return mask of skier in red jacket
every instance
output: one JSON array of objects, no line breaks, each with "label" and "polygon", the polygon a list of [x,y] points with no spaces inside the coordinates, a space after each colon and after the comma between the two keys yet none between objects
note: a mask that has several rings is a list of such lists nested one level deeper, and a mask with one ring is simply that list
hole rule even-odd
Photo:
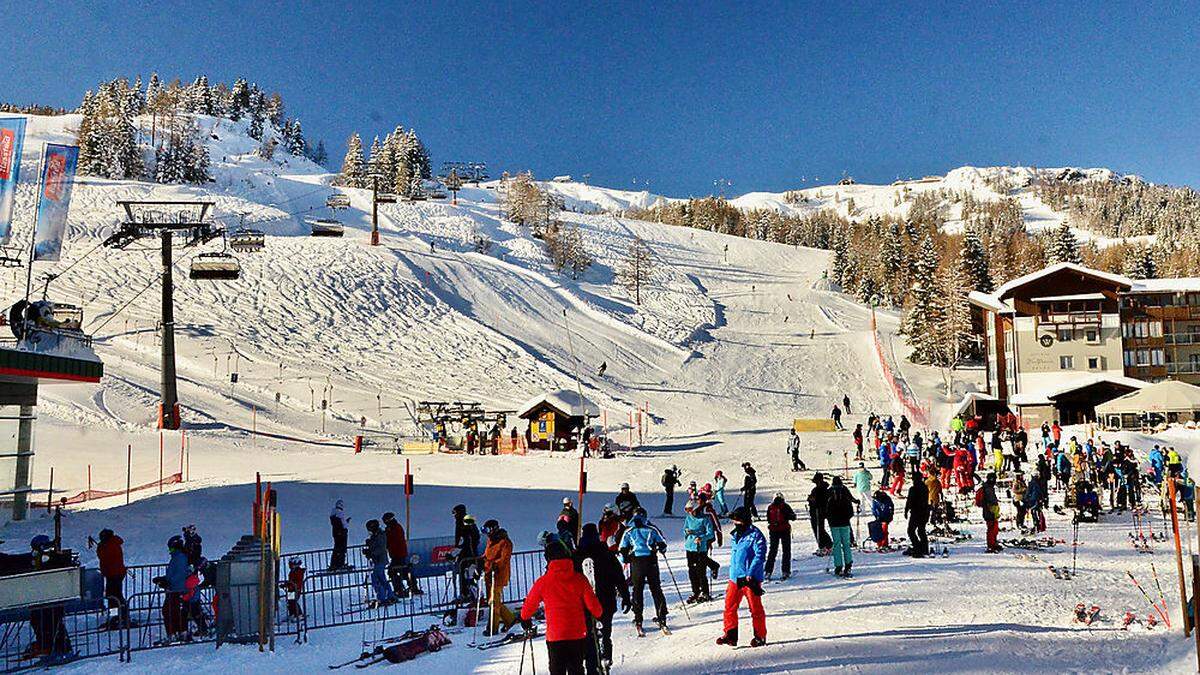
[{"label": "skier in red jacket", "polygon": [[[128,624],[128,609],[123,591],[123,586],[127,571],[123,555],[123,539],[107,528],[100,531],[96,551],[99,562],[99,570],[104,580],[104,591],[109,603],[110,614],[109,627]],[[113,610],[118,612],[113,616]]]},{"label": "skier in red jacket", "polygon": [[535,581],[526,598],[521,611],[521,619],[528,635],[532,629],[531,620],[540,605],[545,604],[546,638],[550,675],[584,675],[584,658],[589,646],[586,613],[597,619],[603,615],[604,610],[586,577],[575,571],[569,550],[554,534],[545,534],[545,553],[548,563],[547,571]]}]

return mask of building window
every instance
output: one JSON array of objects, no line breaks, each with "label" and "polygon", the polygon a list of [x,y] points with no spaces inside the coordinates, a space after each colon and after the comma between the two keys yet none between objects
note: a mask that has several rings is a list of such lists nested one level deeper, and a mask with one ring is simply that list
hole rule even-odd
[{"label": "building window", "polygon": [[1097,344],[1100,342],[1099,335],[1099,331],[1096,329],[1090,329],[1085,329],[1085,338],[1087,343],[1092,344]]},{"label": "building window", "polygon": [[1065,355],[1060,357],[1060,369],[1065,370],[1069,370],[1073,369],[1073,356]]},{"label": "building window", "polygon": [[1073,330],[1070,328],[1059,328],[1057,331],[1057,337],[1058,341],[1063,342],[1071,341],[1073,336]]},{"label": "building window", "polygon": [[1088,357],[1088,370],[1101,370],[1101,361],[1100,357],[1096,357]]},{"label": "building window", "polygon": [[1133,367],[1135,364],[1135,358],[1133,350],[1124,350],[1123,355],[1123,362],[1125,367]]},{"label": "building window", "polygon": [[1164,365],[1164,350],[1160,349],[1150,349],[1151,355],[1151,365],[1158,366]]},{"label": "building window", "polygon": [[1150,350],[1144,349],[1136,350],[1136,365],[1141,367],[1150,365]]}]

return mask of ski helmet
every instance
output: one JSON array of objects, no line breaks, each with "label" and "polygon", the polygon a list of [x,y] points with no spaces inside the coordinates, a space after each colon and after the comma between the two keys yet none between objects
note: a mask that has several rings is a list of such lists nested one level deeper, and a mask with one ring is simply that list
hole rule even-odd
[{"label": "ski helmet", "polygon": [[114,536],[114,532],[110,529],[106,528],[100,531],[98,536],[99,542],[104,542]]},{"label": "ski helmet", "polygon": [[571,501],[569,497],[565,497],[564,496],[563,501],[564,506],[569,506],[571,505]]},{"label": "ski helmet", "polygon": [[365,526],[368,531],[373,532],[377,532],[380,528],[380,524],[378,520],[372,519],[366,522]]},{"label": "ski helmet", "polygon": [[292,557],[288,559],[288,564],[290,568],[299,567],[302,565],[301,561],[299,557]]},{"label": "ski helmet", "polygon": [[602,512],[605,513],[611,513],[613,512],[613,508],[611,504],[606,503],[603,507]]},{"label": "ski helmet", "polygon": [[783,500],[785,495],[781,492],[776,492],[774,495],[774,499],[779,500]]},{"label": "ski helmet", "polygon": [[482,527],[482,531],[486,534],[490,533],[495,530],[499,529],[499,522],[495,519],[490,519],[484,522]]},{"label": "ski helmet", "polygon": [[461,516],[465,514],[467,510],[465,504],[456,504],[452,509],[452,513]]},{"label": "ski helmet", "polygon": [[392,512],[385,512],[382,517],[382,521],[385,523],[390,523],[395,521],[395,514]]},{"label": "ski helmet", "polygon": [[50,537],[44,534],[40,534],[33,537],[30,542],[30,548],[33,550],[43,550],[50,547],[51,543]]},{"label": "ski helmet", "polygon": [[183,538],[179,535],[174,535],[167,541],[167,546],[169,550],[182,550],[184,543]]},{"label": "ski helmet", "polygon": [[620,489],[623,490],[628,490],[630,485],[626,482],[624,482],[620,484]]}]

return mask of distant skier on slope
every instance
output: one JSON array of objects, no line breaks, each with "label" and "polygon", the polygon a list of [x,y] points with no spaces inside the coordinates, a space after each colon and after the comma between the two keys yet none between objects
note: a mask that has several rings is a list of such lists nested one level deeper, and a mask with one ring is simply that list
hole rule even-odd
[{"label": "distant skier on slope", "polygon": [[759,518],[759,514],[754,503],[757,486],[757,477],[756,472],[749,462],[744,462],[742,466],[745,473],[744,481],[741,490],[743,502],[742,506],[747,508],[753,518]]},{"label": "distant skier on slope", "polygon": [[767,542],[761,531],[751,523],[751,513],[744,507],[739,507],[731,516],[734,526],[731,536],[730,574],[726,592],[723,622],[724,634],[715,641],[721,645],[737,646],[739,637],[738,624],[738,611],[743,598],[747,601],[749,606],[754,637],[750,643],[751,647],[765,646],[767,637],[766,618],[761,598],[764,593],[762,586],[767,548]]},{"label": "distant skier on slope", "polygon": [[846,415],[852,414],[851,406],[851,402],[848,394],[844,394],[842,401],[844,410]]},{"label": "distant skier on slope", "polygon": [[800,439],[794,428],[790,432],[788,443],[788,451],[790,455],[792,463],[792,472],[798,471],[807,470],[805,463],[800,458]]},{"label": "distant skier on slope", "polygon": [[333,548],[328,569],[334,571],[346,568],[346,561],[348,526],[351,519],[345,513],[343,500],[337,499],[330,515],[330,520],[333,542]]},{"label": "distant skier on slope", "polygon": [[597,371],[597,377],[601,378],[604,377],[607,367],[606,360],[600,364],[600,365]]},{"label": "distant skier on slope", "polygon": [[831,418],[834,422],[836,429],[840,431],[845,430],[841,422],[842,410],[835,403],[831,411]]},{"label": "distant skier on slope", "polygon": [[661,482],[665,492],[665,500],[662,515],[667,516],[673,516],[673,511],[674,497],[675,487],[683,485],[679,479],[681,472],[677,466],[672,466],[664,470]]}]

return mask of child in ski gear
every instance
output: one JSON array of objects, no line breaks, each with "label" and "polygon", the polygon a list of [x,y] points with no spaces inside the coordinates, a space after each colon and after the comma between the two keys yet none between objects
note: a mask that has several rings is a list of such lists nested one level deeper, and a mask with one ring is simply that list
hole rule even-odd
[{"label": "child in ski gear", "polygon": [[330,515],[333,543],[333,548],[328,569],[332,571],[346,567],[346,558],[349,517],[345,513],[343,500],[337,499]]},{"label": "child in ski gear", "polygon": [[474,564],[479,554],[480,533],[473,517],[467,513],[465,505],[459,504],[452,508],[452,513],[455,519],[455,573],[459,579],[459,596],[466,599],[472,595],[473,588],[467,574],[468,568]]},{"label": "child in ski gear", "polygon": [[872,478],[870,473],[865,467],[865,463],[860,461],[858,470],[854,473],[854,480],[855,488],[859,496],[860,500],[869,498],[871,494],[872,482]]},{"label": "child in ski gear", "polygon": [[548,535],[545,546],[545,556],[548,562],[546,572],[534,582],[526,597],[520,613],[521,621],[528,631],[532,628],[531,620],[541,605],[545,604],[546,630],[546,641],[550,673],[558,674],[582,674],[588,646],[588,633],[585,617],[589,614],[595,618],[602,618],[604,609],[585,576],[576,571],[568,549],[560,543],[555,535]]},{"label": "child in ski gear", "polygon": [[715,528],[713,520],[708,514],[703,512],[697,502],[688,502],[685,507],[684,533],[687,564],[692,593],[687,603],[700,602],[710,599],[710,592],[708,580],[709,562],[708,552],[715,537]]},{"label": "child in ski gear", "polygon": [[830,524],[832,539],[832,550],[836,576],[850,576],[853,562],[852,553],[850,521],[856,511],[857,501],[843,484],[840,476],[834,476],[829,490],[824,514]]},{"label": "child in ski gear", "polygon": [[987,526],[987,552],[996,553],[1002,550],[997,540],[1000,514],[999,503],[995,488],[996,484],[996,477],[994,473],[989,473],[986,478],[984,484],[980,489],[980,493],[977,497],[977,504],[981,507]]},{"label": "child in ski gear", "polygon": [[191,573],[186,554],[183,549],[184,541],[181,536],[175,535],[170,538],[167,544],[169,557],[165,574],[155,579],[155,583],[166,590],[162,611],[164,628],[170,639],[182,639],[186,633],[187,625],[186,610],[182,596],[187,590],[187,581]]},{"label": "child in ski gear", "polygon": [[305,574],[305,570],[299,558],[294,557],[288,560],[289,571],[286,580],[280,584],[287,600],[287,611],[290,619],[299,619],[303,614],[300,600],[303,590]]},{"label": "child in ski gear", "polygon": [[376,596],[376,602],[380,605],[395,603],[396,597],[389,581],[387,572],[389,559],[386,536],[381,527],[379,521],[372,519],[367,522],[365,526],[369,536],[365,541],[363,553],[372,566],[370,581]]},{"label": "child in ski gear", "polygon": [[727,584],[723,622],[724,634],[717,639],[717,644],[736,646],[738,641],[738,611],[743,598],[747,601],[750,611],[754,637],[750,644],[754,647],[765,645],[767,634],[765,612],[761,601],[767,543],[761,531],[752,524],[749,510],[743,507],[734,511],[731,517],[734,527],[731,536],[730,576]]},{"label": "child in ski gear", "polygon": [[769,536],[769,550],[766,562],[766,573],[768,577],[772,575],[775,561],[778,550],[782,545],[782,560],[781,565],[782,579],[789,579],[791,570],[791,522],[795,520],[796,516],[793,509],[786,501],[782,493],[776,493],[773,501],[767,510],[767,516]]},{"label": "child in ski gear", "polygon": [[720,470],[715,472],[713,484],[714,486],[714,502],[719,510],[721,517],[727,516],[729,511],[725,499],[725,490],[727,482],[726,478]]},{"label": "child in ski gear", "polygon": [[[889,549],[889,528],[894,516],[894,503],[886,491],[881,488],[874,493],[872,504],[872,513],[878,526],[878,536],[872,533],[872,538],[880,549]],[[870,525],[868,530],[875,530]]]},{"label": "child in ski gear", "polygon": [[202,553],[202,538],[198,534],[194,525],[188,525],[182,528],[182,533],[184,541],[184,551],[188,558],[189,565],[194,569],[198,569],[203,558]]},{"label": "child in ski gear", "polygon": [[603,609],[602,615],[597,619],[595,628],[599,631],[599,643],[600,654],[596,655],[592,649],[588,650],[587,667],[589,673],[598,672],[600,664],[604,664],[606,672],[612,661],[612,646],[611,635],[613,624],[613,619],[618,608],[617,599],[619,595],[621,601],[620,605],[623,612],[628,612],[631,608],[629,591],[621,564],[614,552],[607,547],[600,538],[597,525],[588,523],[583,526],[579,545],[574,558],[579,562],[590,559],[593,563],[594,591]]},{"label": "child in ski gear", "polygon": [[754,503],[757,486],[757,479],[756,472],[748,461],[742,464],[745,474],[743,485],[741,490],[742,494],[742,505],[748,509],[754,519],[759,519],[759,514]]},{"label": "child in ski gear", "polygon": [[681,472],[675,465],[664,470],[661,483],[665,491],[665,498],[663,512],[664,517],[673,515],[674,493],[675,487],[681,485],[679,478]]},{"label": "child in ski gear", "polygon": [[501,631],[507,632],[519,620],[503,601],[503,595],[510,578],[511,570],[512,543],[506,531],[493,521],[488,522],[496,524],[491,527],[485,526],[488,543],[483,555],[484,565],[484,587],[488,595],[489,619],[486,635],[495,635]]},{"label": "child in ski gear", "polygon": [[612,552],[616,552],[619,546],[619,542],[618,533],[621,529],[623,525],[619,516],[610,504],[605,504],[603,508],[601,516],[598,523],[598,534],[601,540]]},{"label": "child in ski gear", "polygon": [[818,554],[824,554],[832,549],[832,540],[826,531],[825,524],[825,510],[828,498],[828,486],[822,473],[818,472],[811,478],[814,485],[807,498],[810,522],[814,536]]},{"label": "child in ski gear", "polygon": [[635,514],[622,539],[620,550],[630,567],[630,576],[633,586],[632,601],[635,625],[640,629],[643,620],[644,590],[648,584],[654,602],[656,613],[655,622],[660,625],[665,625],[667,614],[667,604],[661,587],[657,556],[659,552],[666,552],[666,543],[659,531],[649,523],[643,510]]}]

